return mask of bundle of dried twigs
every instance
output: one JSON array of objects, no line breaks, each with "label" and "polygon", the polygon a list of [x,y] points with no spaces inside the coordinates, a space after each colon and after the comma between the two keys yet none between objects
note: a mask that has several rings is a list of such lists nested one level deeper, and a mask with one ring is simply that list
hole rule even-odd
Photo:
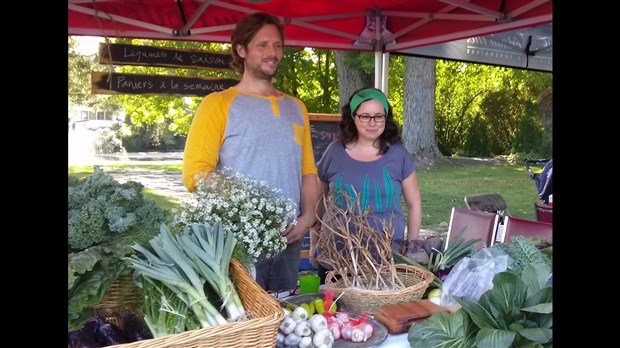
[{"label": "bundle of dried twigs", "polygon": [[[321,224],[320,231],[313,230],[313,233],[318,233],[318,246],[320,250],[316,257],[317,261],[328,265],[341,276],[346,287],[377,290],[395,290],[404,288],[405,286],[397,275],[391,248],[393,233],[392,218],[388,221],[378,221],[369,209],[362,210],[359,203],[359,196],[351,197],[345,192],[345,207],[341,208],[329,197],[323,196],[319,202],[325,209],[325,215],[318,218]],[[380,231],[371,226],[382,226]]]}]

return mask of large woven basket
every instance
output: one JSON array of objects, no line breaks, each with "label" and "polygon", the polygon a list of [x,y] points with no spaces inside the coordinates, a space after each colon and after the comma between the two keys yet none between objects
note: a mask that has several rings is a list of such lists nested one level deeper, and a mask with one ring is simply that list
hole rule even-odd
[{"label": "large woven basket", "polygon": [[143,295],[140,289],[134,283],[132,274],[130,274],[118,277],[108,288],[104,294],[100,303],[91,308],[92,314],[103,318],[107,321],[116,325],[122,328],[122,323],[121,316],[127,314],[139,314],[142,303]]},{"label": "large woven basket", "polygon": [[420,300],[424,293],[434,278],[434,274],[424,269],[409,265],[403,264],[396,264],[397,275],[406,288],[395,290],[371,290],[349,287],[345,287],[343,279],[338,279],[338,273],[334,271],[327,272],[325,283],[327,289],[333,291],[336,298],[344,293],[338,300],[346,310],[358,313],[369,312],[374,314],[378,308],[384,305]]},{"label": "large woven basket", "polygon": [[225,347],[268,348],[275,347],[276,337],[280,322],[284,315],[283,311],[277,301],[258,285],[239,261],[231,259],[230,271],[241,301],[250,318],[244,321],[234,322],[202,329],[193,330],[167,336],[124,344],[109,346],[117,348],[162,348],[166,347],[185,348],[210,347],[218,348]]}]

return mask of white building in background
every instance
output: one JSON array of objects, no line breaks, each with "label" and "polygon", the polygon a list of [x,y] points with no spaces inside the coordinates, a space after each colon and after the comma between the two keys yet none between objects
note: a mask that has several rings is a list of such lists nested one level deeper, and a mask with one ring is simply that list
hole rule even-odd
[{"label": "white building in background", "polygon": [[79,106],[71,109],[68,114],[68,159],[69,165],[90,165],[94,164],[98,157],[95,148],[95,143],[97,139],[97,130],[104,128],[111,129],[113,125],[124,121],[124,112],[114,112],[106,110],[98,110],[88,107]]},{"label": "white building in background", "polygon": [[71,109],[69,112],[69,130],[75,130],[79,128],[91,130],[95,130],[99,128],[111,128],[115,123],[124,122],[124,112],[120,111],[116,112],[103,110],[94,110],[93,108],[81,106]]}]

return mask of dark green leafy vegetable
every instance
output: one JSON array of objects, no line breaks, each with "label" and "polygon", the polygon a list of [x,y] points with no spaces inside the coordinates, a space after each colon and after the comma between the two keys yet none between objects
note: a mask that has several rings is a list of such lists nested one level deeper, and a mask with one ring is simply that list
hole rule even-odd
[{"label": "dark green leafy vegetable", "polygon": [[511,243],[499,243],[494,245],[489,249],[500,249],[510,256],[513,261],[509,268],[519,272],[528,264],[540,264],[551,265],[551,260],[548,254],[544,253],[536,247],[536,242],[525,237],[521,236],[514,236]]},{"label": "dark green leafy vegetable", "polygon": [[169,220],[168,212],[158,207],[154,202],[143,197],[142,193],[143,185],[132,181],[121,184],[103,171],[100,167],[96,166],[92,174],[83,179],[79,179],[69,176],[68,198],[68,244],[69,248],[68,267],[68,287],[69,315],[68,330],[79,329],[89,315],[88,309],[99,303],[110,284],[120,275],[128,273],[127,262],[122,259],[133,252],[130,246],[135,243],[144,244],[159,232],[159,224]]},{"label": "dark green leafy vegetable", "polygon": [[467,313],[458,311],[454,314],[442,312],[433,315],[424,321],[413,325],[408,334],[408,338],[411,348],[426,348],[430,347],[437,348],[470,348],[475,346],[476,335],[478,330]]},{"label": "dark green leafy vegetable", "polygon": [[[469,298],[453,296],[462,307],[455,314],[439,313],[412,327],[409,332],[408,339],[412,347],[468,347],[491,348],[526,347],[550,347],[552,343],[552,296],[551,267],[545,264],[527,264],[520,273],[510,270],[496,274],[493,280],[493,287],[487,291],[476,301]],[[471,337],[476,337],[473,343]]]},{"label": "dark green leafy vegetable", "polygon": [[137,182],[131,181],[121,184],[105,173],[99,166],[95,166],[93,173],[85,178],[81,179],[69,180],[68,195],[68,242],[70,251],[80,251],[103,242],[110,241],[116,238],[116,242],[122,241],[124,237],[116,237],[116,235],[131,236],[132,242],[138,242],[147,241],[158,232],[159,224],[168,220],[168,212],[158,207],[154,202],[143,197],[142,192],[144,186]]},{"label": "dark green leafy vegetable", "polygon": [[428,264],[428,269],[437,274],[438,271],[451,269],[455,264],[463,258],[472,254],[475,250],[472,245],[482,240],[480,238],[465,240],[461,237],[465,229],[464,227],[451,241],[444,252],[434,249],[438,253],[434,254],[431,254]]},{"label": "dark green leafy vegetable", "polygon": [[80,279],[68,292],[68,330],[74,330],[80,328],[85,321],[90,317],[89,307],[100,303],[105,291],[116,278],[123,273],[128,273],[129,271],[125,262],[117,259],[115,263],[117,265],[109,268],[101,266],[103,263],[97,265],[83,276]]}]

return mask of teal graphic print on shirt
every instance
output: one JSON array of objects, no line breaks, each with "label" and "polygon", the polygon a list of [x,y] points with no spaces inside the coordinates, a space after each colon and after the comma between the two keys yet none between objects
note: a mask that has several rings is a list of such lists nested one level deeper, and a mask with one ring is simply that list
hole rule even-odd
[{"label": "teal graphic print on shirt", "polygon": [[[390,209],[393,204],[393,198],[396,190],[396,186],[390,176],[387,168],[383,167],[383,178],[384,194],[381,193],[381,184],[377,181],[373,180],[372,186],[374,190],[374,194],[371,194],[371,183],[368,175],[365,174],[361,190],[357,194],[359,194],[359,201],[361,210],[364,211],[369,205],[374,203],[374,212],[381,212]],[[341,175],[337,175],[335,182],[335,192],[336,203],[339,207],[344,208],[344,193],[348,194],[349,204],[350,207],[356,207],[356,192],[354,188],[351,184],[343,184]]]},{"label": "teal graphic print on shirt", "polygon": [[388,169],[384,167],[383,168],[383,175],[385,187],[386,197],[386,209],[390,208],[392,204],[393,194],[394,196],[395,187],[393,182],[389,175]]},{"label": "teal graphic print on shirt", "polygon": [[[377,182],[374,182],[375,193],[375,197],[380,197],[381,195],[380,187],[379,186]],[[377,210],[375,211],[381,211],[381,205],[382,207],[381,200],[377,200],[375,203]]]},{"label": "teal graphic print on shirt", "polygon": [[365,209],[368,204],[370,192],[369,185],[369,180],[368,175],[366,175],[364,181],[362,192],[360,194],[360,206],[362,210],[366,210]]},{"label": "teal graphic print on shirt", "polygon": [[342,192],[342,178],[339,174],[336,178],[335,183],[336,202],[337,206],[342,207],[344,206],[344,198]]}]

